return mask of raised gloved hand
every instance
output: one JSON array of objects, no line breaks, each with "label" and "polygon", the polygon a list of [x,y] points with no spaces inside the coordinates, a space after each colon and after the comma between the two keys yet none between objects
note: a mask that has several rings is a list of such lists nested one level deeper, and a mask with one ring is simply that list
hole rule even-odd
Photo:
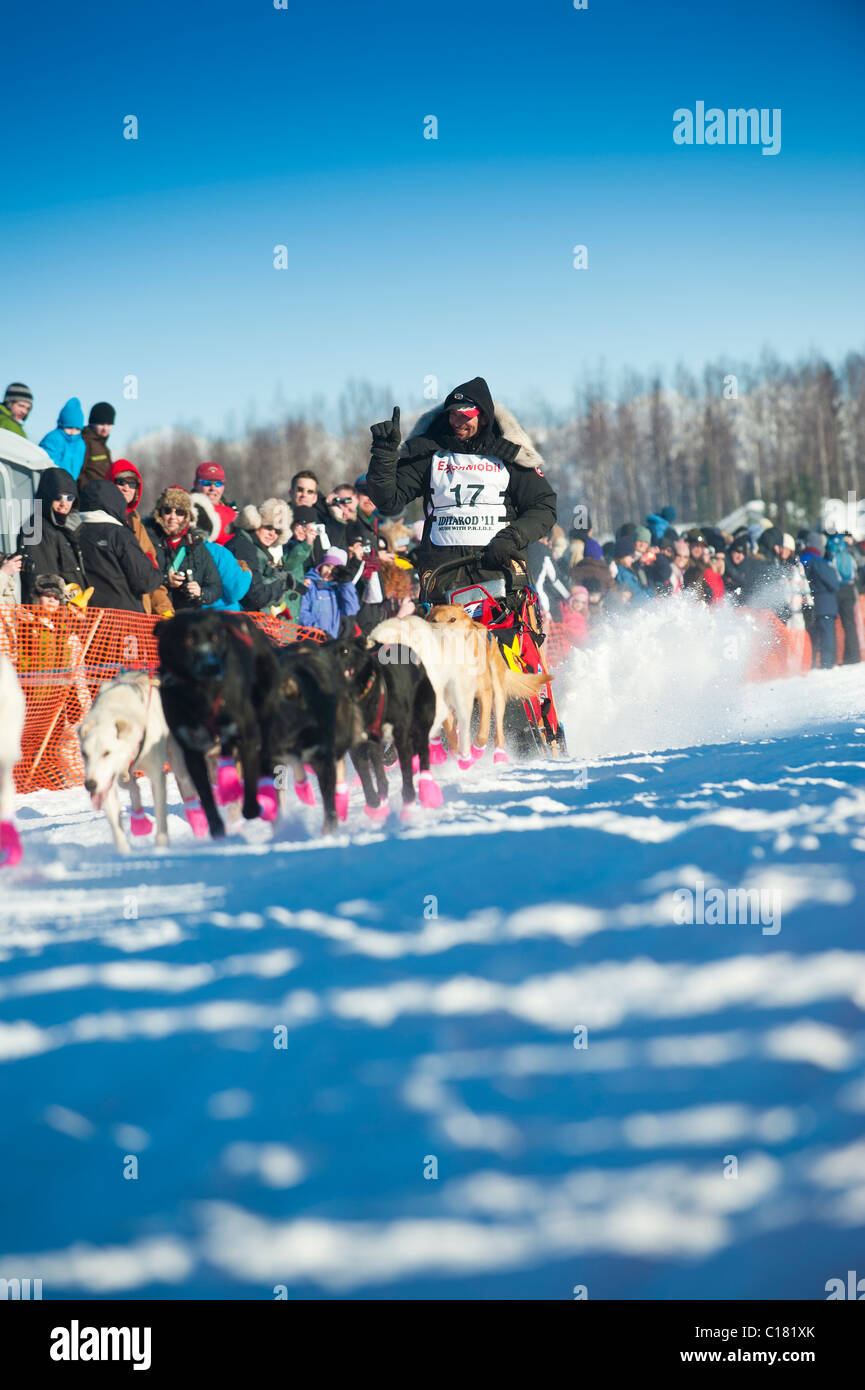
[{"label": "raised gloved hand", "polygon": [[484,568],[491,569],[502,569],[512,557],[518,554],[521,549],[521,543],[512,530],[506,527],[491,540],[480,555],[478,563]]},{"label": "raised gloved hand", "polygon": [[394,406],[391,420],[378,423],[371,426],[372,444],[373,451],[379,451],[386,454],[395,453],[398,449],[401,441],[400,424],[400,406]]}]

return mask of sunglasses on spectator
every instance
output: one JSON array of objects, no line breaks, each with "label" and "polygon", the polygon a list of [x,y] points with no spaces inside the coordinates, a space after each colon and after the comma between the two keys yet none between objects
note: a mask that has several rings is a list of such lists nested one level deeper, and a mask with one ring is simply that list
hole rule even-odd
[{"label": "sunglasses on spectator", "polygon": [[165,516],[175,515],[185,517],[190,514],[183,508],[168,506],[163,506],[160,513]]},{"label": "sunglasses on spectator", "polygon": [[75,502],[75,494],[61,493],[63,494],[58,494],[55,500],[63,502]]},{"label": "sunglasses on spectator", "polygon": [[226,483],[222,480],[212,479],[203,479],[199,481],[203,487],[213,487],[224,488]]}]

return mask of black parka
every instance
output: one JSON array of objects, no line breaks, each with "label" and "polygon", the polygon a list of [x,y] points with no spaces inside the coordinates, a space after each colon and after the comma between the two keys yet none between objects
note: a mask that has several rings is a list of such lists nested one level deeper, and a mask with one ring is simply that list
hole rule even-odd
[{"label": "black parka", "polygon": [[[223,596],[222,582],[216,564],[208,550],[203,533],[195,530],[190,526],[183,535],[181,544],[186,550],[179,565],[175,563],[178,550],[168,545],[165,533],[155,516],[151,515],[143,524],[153,544],[161,578],[175,611],[214,604]],[[166,580],[171,568],[191,572],[191,577],[201,588],[201,600],[191,597],[184,587],[171,587]]]},{"label": "black parka", "polygon": [[81,512],[80,545],[88,582],[95,589],[89,606],[143,613],[142,596],[158,587],[161,580],[152,561],[142,550],[133,532],[127,524],[126,501],[113,482],[104,479],[91,481],[84,487],[81,498]]},{"label": "black parka", "polygon": [[[418,498],[423,499],[425,523],[415,560],[421,575],[446,561],[478,558],[484,545],[435,545],[429,536],[433,523],[431,473],[433,455],[442,450],[463,454],[478,454],[499,460],[507,470],[508,482],[503,498],[505,509],[504,524],[495,539],[514,542],[514,550],[525,562],[527,545],[547,534],[557,521],[556,495],[540,468],[525,459],[523,447],[505,437],[495,417],[495,408],[486,380],[478,377],[452,390],[439,413],[425,427],[424,433],[394,449],[374,441],[367,478],[367,490],[380,513],[386,516],[399,515],[410,502]],[[486,423],[472,439],[458,440],[451,432],[448,413],[457,396],[474,402],[486,415]],[[454,578],[445,580],[450,587]]]},{"label": "black parka", "polygon": [[[61,468],[48,468],[42,473],[35,496],[34,516],[30,526],[20,533],[17,547],[23,557],[21,573],[22,603],[33,603],[33,586],[36,576],[59,573],[66,583],[77,583],[83,591],[87,586],[79,539],[80,518],[77,486],[71,474]],[[64,517],[53,511],[51,503],[61,494],[72,494],[75,499],[70,512]]]}]

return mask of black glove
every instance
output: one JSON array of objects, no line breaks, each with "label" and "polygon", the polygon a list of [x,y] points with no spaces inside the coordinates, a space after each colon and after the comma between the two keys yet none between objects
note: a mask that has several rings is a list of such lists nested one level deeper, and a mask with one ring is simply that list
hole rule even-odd
[{"label": "black glove", "polygon": [[373,451],[392,454],[398,450],[401,441],[400,424],[400,410],[399,406],[394,406],[391,420],[378,423],[371,426],[372,444]]},{"label": "black glove", "polygon": [[522,547],[520,541],[508,527],[495,536],[479,556],[479,563],[483,568],[492,569],[501,569],[506,565],[507,561],[519,553]]}]

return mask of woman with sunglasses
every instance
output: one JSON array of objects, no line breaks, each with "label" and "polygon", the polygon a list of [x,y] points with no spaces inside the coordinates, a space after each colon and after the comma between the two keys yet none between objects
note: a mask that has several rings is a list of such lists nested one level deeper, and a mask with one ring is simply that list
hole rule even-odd
[{"label": "woman with sunglasses", "polygon": [[45,470],[41,475],[35,497],[33,521],[20,532],[17,548],[22,557],[21,576],[22,603],[34,603],[33,591],[36,578],[41,575],[60,574],[66,583],[77,583],[83,591],[88,585],[78,537],[80,523],[78,490],[72,475],[64,469],[53,467]]},{"label": "woman with sunglasses", "polygon": [[205,534],[194,527],[194,512],[190,494],[177,485],[165,489],[158,499],[152,516],[145,521],[145,526],[153,544],[159,569],[175,611],[212,605],[222,598],[223,590],[217,567],[207,548]]}]

